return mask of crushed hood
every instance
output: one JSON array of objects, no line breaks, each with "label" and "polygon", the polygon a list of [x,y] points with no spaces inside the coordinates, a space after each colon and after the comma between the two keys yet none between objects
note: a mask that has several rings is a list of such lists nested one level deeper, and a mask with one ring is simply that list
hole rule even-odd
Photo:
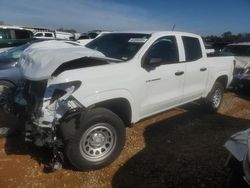
[{"label": "crushed hood", "polygon": [[63,63],[69,61],[83,57],[90,57],[105,58],[105,56],[100,52],[87,48],[76,43],[69,42],[65,41],[46,41],[44,42],[36,43],[32,45],[24,51],[22,56],[19,61],[20,65],[20,69],[24,77],[31,80],[40,80],[49,79],[54,71]]}]

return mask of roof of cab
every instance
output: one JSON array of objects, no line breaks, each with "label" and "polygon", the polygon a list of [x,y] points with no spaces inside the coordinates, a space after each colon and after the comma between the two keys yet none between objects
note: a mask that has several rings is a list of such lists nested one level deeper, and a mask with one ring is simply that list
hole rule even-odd
[{"label": "roof of cab", "polygon": [[198,37],[199,35],[191,33],[186,32],[172,31],[115,31],[110,33],[128,33],[143,34],[159,35],[167,34],[165,35],[180,35],[193,36]]}]

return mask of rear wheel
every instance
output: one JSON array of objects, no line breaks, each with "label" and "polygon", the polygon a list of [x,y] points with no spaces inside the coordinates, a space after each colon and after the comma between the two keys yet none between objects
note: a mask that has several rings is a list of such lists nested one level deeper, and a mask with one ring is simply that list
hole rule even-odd
[{"label": "rear wheel", "polygon": [[76,133],[73,138],[70,139],[66,146],[66,155],[70,162],[75,167],[80,170],[97,169],[107,165],[114,161],[120,153],[124,145],[125,141],[125,127],[121,119],[117,115],[110,111],[106,109],[100,108],[96,108],[98,109],[93,109],[88,112],[87,113],[83,120],[81,120],[79,130],[76,130]]},{"label": "rear wheel", "polygon": [[217,112],[217,111],[221,105],[223,98],[224,92],[224,88],[223,84],[219,82],[215,82],[215,83],[212,89],[205,100],[204,105],[205,107],[208,111],[214,113],[212,112]]}]

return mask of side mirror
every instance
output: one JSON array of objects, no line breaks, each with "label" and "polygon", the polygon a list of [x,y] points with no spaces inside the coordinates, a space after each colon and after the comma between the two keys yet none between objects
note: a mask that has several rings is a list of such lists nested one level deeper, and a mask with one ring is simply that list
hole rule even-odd
[{"label": "side mirror", "polygon": [[163,61],[163,59],[161,58],[148,57],[147,59],[146,57],[144,64],[145,62],[145,65],[152,67],[156,67],[161,65]]}]

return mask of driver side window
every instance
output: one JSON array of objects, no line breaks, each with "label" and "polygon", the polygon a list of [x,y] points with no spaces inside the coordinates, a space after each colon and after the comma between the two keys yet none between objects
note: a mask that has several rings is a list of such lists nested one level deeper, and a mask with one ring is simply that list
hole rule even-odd
[{"label": "driver side window", "polygon": [[178,48],[175,36],[165,36],[167,37],[163,37],[154,42],[154,43],[149,50],[147,55],[148,61],[154,62],[156,61],[161,63],[159,64],[169,64],[178,63],[179,61],[179,57]]}]

